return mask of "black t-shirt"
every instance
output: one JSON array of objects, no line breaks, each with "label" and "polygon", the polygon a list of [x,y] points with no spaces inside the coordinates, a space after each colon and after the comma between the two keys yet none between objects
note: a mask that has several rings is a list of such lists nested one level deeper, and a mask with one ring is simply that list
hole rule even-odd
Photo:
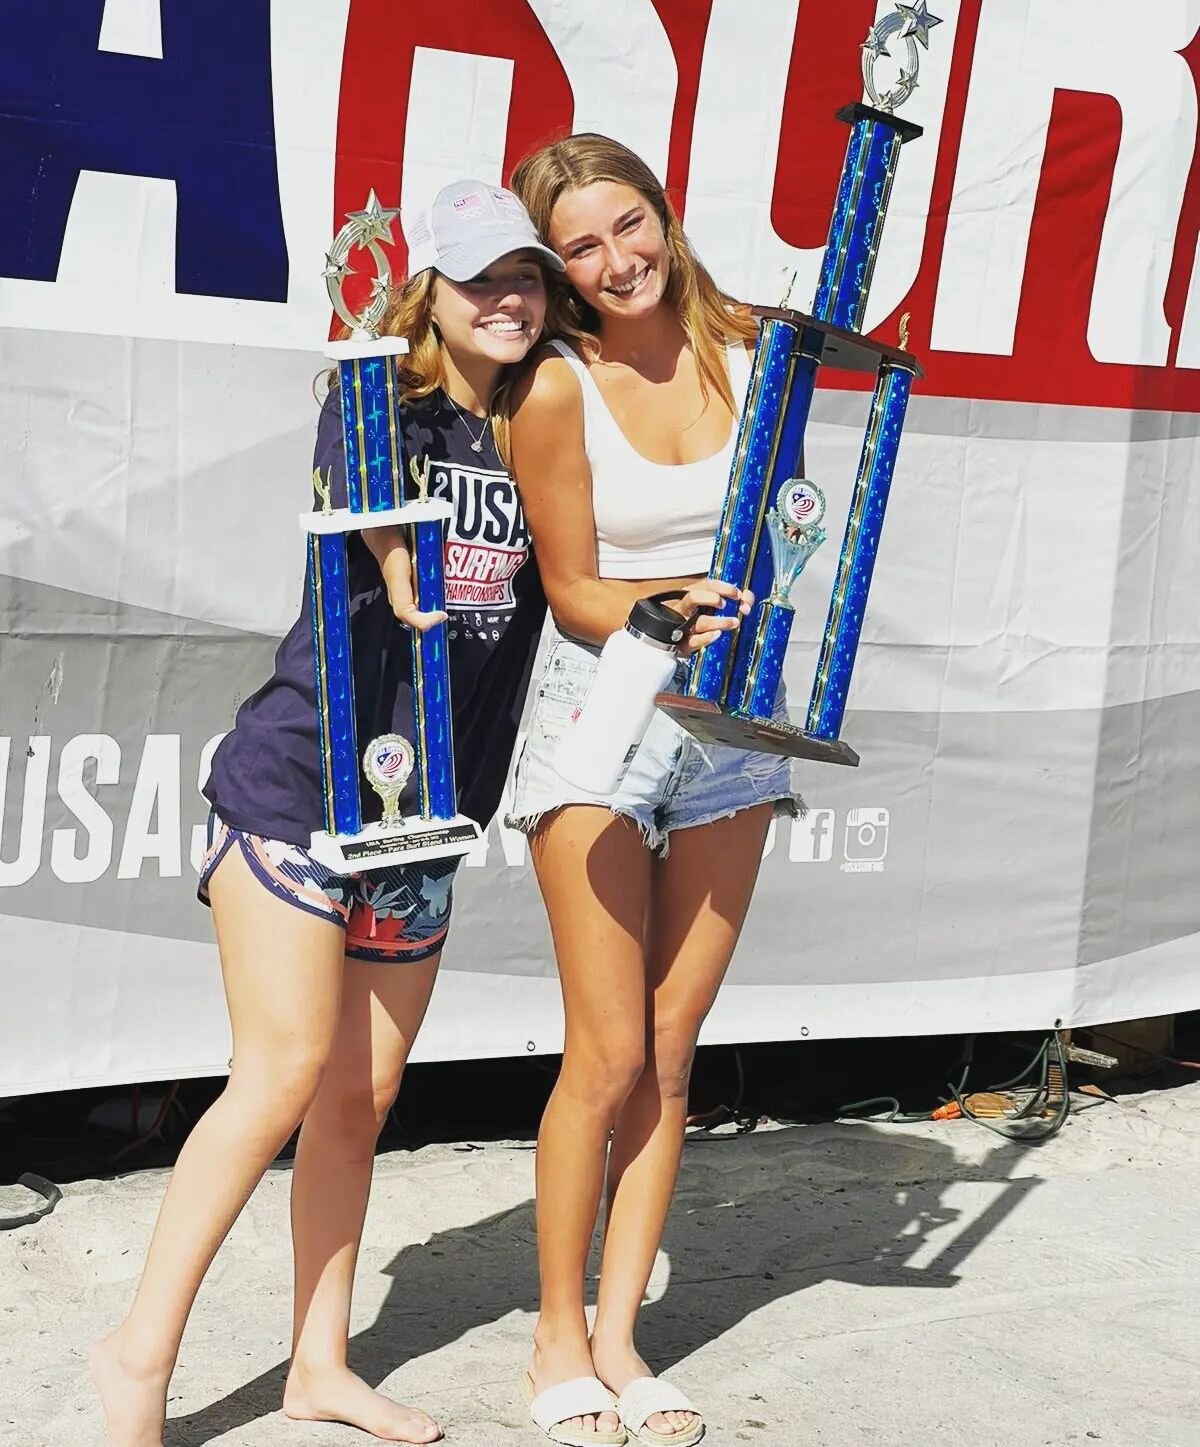
[{"label": "black t-shirt", "polygon": [[[472,445],[478,439],[440,390],[424,401],[404,406],[405,457],[430,464],[430,495],[448,500],[454,509],[445,544],[448,649],[459,811],[485,826],[496,811],[511,756],[545,613],[545,601],[516,487],[503,467],[489,427],[477,452]],[[324,827],[313,660],[313,624],[307,578],[301,614],[278,648],[273,676],[239,708],[233,729],[216,749],[205,793],[221,818],[234,828],[307,847],[313,832]],[[411,633],[399,624],[391,609],[376,561],[357,532],[346,538],[358,749],[383,732],[414,738]],[[314,463],[325,477],[331,468],[333,506],[346,506],[345,458],[339,402],[335,387],[321,410]],[[380,800],[360,775],[363,823],[380,818]],[[405,814],[417,810],[415,774],[400,801]]]}]

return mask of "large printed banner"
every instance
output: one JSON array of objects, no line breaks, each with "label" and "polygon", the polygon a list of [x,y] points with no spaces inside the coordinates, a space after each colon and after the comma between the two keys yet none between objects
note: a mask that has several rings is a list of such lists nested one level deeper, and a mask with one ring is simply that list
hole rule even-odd
[{"label": "large printed banner", "polygon": [[[229,1045],[209,917],[194,898],[207,760],[241,699],[262,681],[299,604],[303,551],[293,518],[308,503],[316,376],[330,319],[320,269],[338,219],[374,187],[385,204],[418,205],[454,176],[501,180],[536,142],[571,129],[604,131],[634,146],[672,187],[693,243],[725,288],[753,302],[811,298],[847,134],[832,112],[862,94],[859,44],[886,2],[800,0],[274,0],[64,0],[53,9],[6,3],[0,52],[0,449],[0,1094],[222,1071]],[[893,339],[902,313],[928,370],[910,410],[844,736],[863,755],[860,769],[799,765],[809,815],[773,830],[750,920],[705,1038],[711,1041],[980,1030],[1089,1022],[1200,1007],[1200,165],[1196,164],[1200,0],[931,0],[939,17],[907,115],[926,130],[903,154],[866,325]],[[495,824],[459,879],[455,924],[419,1056],[445,1058],[555,1050],[562,1031],[549,937],[522,839]],[[829,377],[814,406],[807,466],[844,516],[865,418],[865,394]],[[799,587],[789,675],[798,702],[806,698],[837,550],[823,550]],[[458,492],[469,533],[472,488]]]}]

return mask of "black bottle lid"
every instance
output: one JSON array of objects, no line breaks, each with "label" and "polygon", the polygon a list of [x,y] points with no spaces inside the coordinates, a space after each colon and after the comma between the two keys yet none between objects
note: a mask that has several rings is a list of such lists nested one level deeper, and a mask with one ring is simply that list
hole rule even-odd
[{"label": "black bottle lid", "polygon": [[679,612],[660,600],[664,596],[682,596],[682,594],[669,594],[640,600],[634,604],[625,627],[642,635],[649,641],[665,648],[675,649],[683,640],[689,625]]}]

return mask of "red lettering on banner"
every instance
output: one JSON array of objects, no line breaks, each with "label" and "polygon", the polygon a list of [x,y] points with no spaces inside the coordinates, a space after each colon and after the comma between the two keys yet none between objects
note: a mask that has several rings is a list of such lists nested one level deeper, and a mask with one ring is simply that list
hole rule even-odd
[{"label": "red lettering on banner", "polygon": [[[1098,362],[1089,350],[1087,335],[1101,234],[1107,212],[1121,128],[1121,108],[1111,96],[1059,90],[1054,103],[1031,229],[1012,353],[1006,356],[934,350],[930,335],[949,208],[956,171],[982,0],[963,0],[921,268],[909,295],[874,332],[880,338],[895,339],[900,315],[910,311],[910,344],[927,371],[915,390],[931,395],[1159,410],[1200,411],[1200,376],[1189,370]],[[1200,218],[1200,177],[1194,162],[1175,242],[1174,266],[1165,304],[1174,358]],[[822,370],[821,386],[858,391],[861,380]],[[1196,78],[1200,73],[1200,37],[1183,54]],[[832,206],[832,188],[821,201]]]},{"label": "red lettering on banner", "polygon": [[[480,5],[445,4],[443,0],[408,0],[400,7],[387,0],[351,0],[341,78],[334,201],[335,231],[349,211],[358,209],[372,187],[384,206],[398,206],[415,50],[425,48],[512,59],[514,70],[504,167],[506,179],[518,159],[553,134],[569,130],[573,109],[571,90],[554,50],[525,0],[492,0]],[[365,300],[367,280],[357,276],[345,287],[349,304],[356,308]],[[397,243],[391,250],[394,268],[403,276],[407,253],[397,226]],[[446,95],[443,103],[448,107],[471,104],[470,96]]]},{"label": "red lettering on banner", "polygon": [[[1171,363],[1175,362],[1181,338],[1181,328],[1187,301],[1188,291],[1200,239],[1200,136],[1198,136],[1181,210],[1170,277],[1165,296],[1165,313],[1172,328]],[[1175,374],[1175,378],[1184,382],[1191,401],[1186,404],[1178,395],[1156,405],[1174,410],[1200,410],[1197,394],[1200,389],[1200,377],[1189,367]],[[1188,65],[1196,89],[1200,94],[1200,32],[1182,54]],[[1151,407],[1155,404],[1139,400],[1135,405]]]},{"label": "red lettering on banner", "polygon": [[[816,248],[825,244],[847,144],[848,129],[834,114],[843,106],[861,98],[861,43],[874,21],[875,0],[843,0],[839,6],[802,5],[795,30],[785,98],[781,117],[779,152],[771,211],[772,223],[779,237],[795,247]],[[813,64],[813,56],[821,56],[820,64]]]},{"label": "red lettering on banner", "polygon": [[677,89],[672,121],[666,182],[672,201],[681,217],[685,216],[687,187],[695,112],[706,34],[711,13],[712,0],[652,0],[671,45],[677,68]]},{"label": "red lettering on banner", "polygon": [[[1061,87],[1055,92],[1017,300],[1010,356],[932,349],[931,335],[973,70],[990,62],[976,51],[983,0],[962,0],[920,269],[906,298],[876,331],[895,339],[900,312],[911,312],[911,345],[926,367],[924,394],[1200,412],[1200,370],[1174,367],[1200,227],[1200,169],[1193,163],[1175,236],[1163,310],[1171,335],[1167,366],[1099,361],[1088,346],[1104,296],[1094,297],[1102,236],[1112,205],[1113,175],[1122,138],[1123,104],[1110,95]],[[336,217],[359,206],[369,187],[394,206],[399,194],[414,56],[418,47],[511,58],[515,63],[503,175],[524,153],[569,127],[574,105],[566,75],[526,0],[503,0],[481,7],[447,6],[439,0],[414,0],[399,11],[385,0],[351,0],[343,67],[335,199]],[[847,0],[839,6],[800,0],[770,214],[779,239],[795,247],[816,248],[825,238],[848,133],[832,113],[860,95],[860,44],[874,16],[874,0]],[[685,212],[698,84],[712,9],[712,0],[652,0],[677,60],[678,85],[666,180]],[[1182,53],[1194,77],[1200,77],[1199,37]],[[861,387],[862,380],[822,372],[822,386]],[[1161,244],[1148,225],[1147,246]],[[397,265],[403,262],[403,243],[395,248]]]}]

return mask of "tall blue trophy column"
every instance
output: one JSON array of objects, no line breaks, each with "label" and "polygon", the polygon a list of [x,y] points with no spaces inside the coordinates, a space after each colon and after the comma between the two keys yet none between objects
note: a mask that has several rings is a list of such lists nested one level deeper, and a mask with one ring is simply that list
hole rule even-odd
[{"label": "tall blue trophy column", "polygon": [[806,732],[815,738],[835,742],[839,737],[860,636],[914,371],[889,360],[881,365],[872,401],[870,417],[851,501],[840,557],[805,725]]},{"label": "tall blue trophy column", "polygon": [[363,825],[358,780],[358,755],[349,616],[346,545],[345,535],[308,533],[310,605],[313,619],[315,684],[320,737],[323,803],[326,831],[334,835],[356,835]]},{"label": "tall blue trophy column", "polygon": [[[452,738],[452,721],[446,623],[441,623],[426,631],[413,633],[414,673],[414,719],[417,742],[417,769],[419,812],[424,819],[449,819],[456,815],[456,792]],[[417,607],[423,611],[442,611],[445,607],[444,546],[444,523],[440,520],[414,522],[411,526],[414,592]],[[419,501],[428,507],[427,477],[418,473]]]},{"label": "tall blue trophy column", "polygon": [[[923,0],[912,0],[873,26],[862,48],[864,87],[873,104],[852,104],[837,113],[851,129],[811,316],[784,307],[752,309],[759,320],[759,336],[710,575],[755,593],[755,608],[736,632],[723,634],[696,657],[685,693],[659,696],[658,705],[696,737],[737,747],[855,765],[859,756],[839,737],[911,384],[921,368],[908,352],[904,323],[899,347],[865,338],[861,330],[901,148],[922,130],[892,113],[915,89],[920,46],[928,47],[928,30],[940,23]],[[824,491],[798,474],[818,367],[875,374],[874,394],[805,725],[801,728],[774,717],[794,613],[788,592],[823,541]],[[888,43],[904,46],[898,84],[883,93],[875,85],[876,65],[892,55]]]},{"label": "tall blue trophy column", "polygon": [[[763,534],[765,513],[782,480],[791,476],[799,461],[823,338],[796,313],[758,309],[760,328],[710,575],[737,586],[765,593],[770,586],[771,562]],[[698,654],[685,695],[719,706],[729,697],[733,677],[744,677],[745,661],[740,635],[725,634]],[[722,612],[731,613],[735,605],[727,604]]]},{"label": "tall blue trophy column", "polygon": [[[814,738],[834,743],[839,737],[910,391],[917,369],[897,356],[881,358],[804,731]],[[888,113],[858,103],[837,112],[852,128],[813,309],[814,317],[830,325],[860,331],[902,144],[922,134],[920,128]]]},{"label": "tall blue trophy column", "polygon": [[[452,513],[448,503],[428,497],[427,474],[411,468],[418,496],[409,496],[396,359],[408,351],[406,340],[378,334],[390,293],[390,274],[380,241],[391,240],[390,225],[397,212],[383,210],[372,193],[363,211],[351,213],[328,253],[325,274],[333,307],[351,329],[350,339],[329,344],[326,355],[337,365],[346,469],[346,506],[333,509],[329,478],[313,475],[321,509],[300,516],[308,537],[314,642],[314,674],[326,828],[312,834],[311,853],[333,870],[347,873],[425,858],[467,853],[481,836],[478,824],[457,814],[445,623],[412,634],[414,706],[411,733],[385,733],[370,740],[360,754],[354,702],[354,666],[349,611],[346,539],[350,533],[385,526],[405,528],[412,553],[415,597],[422,611],[443,611],[445,604],[443,561],[445,526]],[[376,274],[367,308],[357,316],[346,307],[341,287],[351,270],[346,259],[354,246],[366,251],[375,262]],[[382,819],[364,824],[359,769],[382,802]],[[418,815],[402,817],[398,802],[415,769],[417,777]]]}]

